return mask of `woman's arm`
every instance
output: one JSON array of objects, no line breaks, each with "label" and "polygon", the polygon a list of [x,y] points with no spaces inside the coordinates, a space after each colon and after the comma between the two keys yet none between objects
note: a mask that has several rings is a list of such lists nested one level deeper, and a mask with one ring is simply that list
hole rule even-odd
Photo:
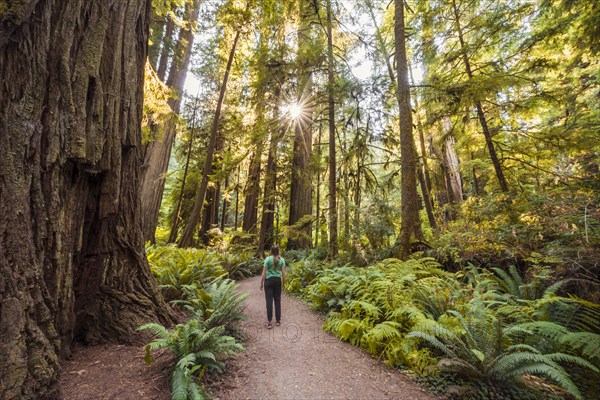
[{"label": "woman's arm", "polygon": [[285,289],[286,271],[286,266],[282,267],[281,275],[282,285],[282,289]]},{"label": "woman's arm", "polygon": [[264,265],[263,268],[260,281],[260,289],[262,292],[264,285],[264,283],[266,275],[266,268]]}]

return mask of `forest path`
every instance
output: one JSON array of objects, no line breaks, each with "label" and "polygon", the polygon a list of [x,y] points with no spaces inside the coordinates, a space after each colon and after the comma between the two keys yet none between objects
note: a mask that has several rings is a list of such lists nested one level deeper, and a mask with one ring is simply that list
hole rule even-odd
[{"label": "forest path", "polygon": [[220,376],[211,386],[211,391],[221,399],[370,399],[434,399],[431,395],[400,372],[386,367],[365,352],[322,331],[323,320],[300,300],[284,294],[282,298],[282,325],[271,330],[265,329],[266,313],[264,293],[259,290],[260,277],[253,277],[240,282],[240,291],[249,293],[246,305],[247,320],[241,323],[247,338],[246,348],[228,367],[226,373]]}]

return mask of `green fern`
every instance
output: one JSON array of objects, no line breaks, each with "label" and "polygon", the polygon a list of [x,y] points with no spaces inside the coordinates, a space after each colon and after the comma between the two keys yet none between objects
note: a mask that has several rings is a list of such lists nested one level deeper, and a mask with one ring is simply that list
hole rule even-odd
[{"label": "green fern", "polygon": [[192,318],[183,324],[179,324],[171,331],[158,324],[152,323],[140,326],[137,330],[148,330],[156,336],[155,340],[146,346],[146,361],[152,363],[151,352],[163,348],[169,349],[177,360],[171,373],[172,391],[172,398],[185,400],[190,399],[203,399],[204,397],[199,381],[204,371],[222,372],[224,359],[232,355],[243,348],[240,344],[236,343],[234,338],[224,335],[225,328],[221,325],[209,329],[199,320]]},{"label": "green fern", "polygon": [[418,326],[405,337],[419,339],[446,357],[441,363],[441,367],[459,374],[466,379],[489,382],[500,387],[508,382],[519,384],[524,374],[543,376],[550,379],[577,398],[582,398],[581,394],[568,373],[560,364],[574,364],[598,373],[597,368],[583,358],[558,352],[546,354],[541,353],[538,348],[521,341],[526,335],[538,335],[543,330],[546,336],[554,340],[564,336],[565,328],[552,323],[537,324],[531,323],[502,327],[501,322],[481,301],[473,301],[467,314],[462,314],[455,311],[449,311],[450,318],[459,322],[460,330],[452,326],[446,327],[443,319]]}]

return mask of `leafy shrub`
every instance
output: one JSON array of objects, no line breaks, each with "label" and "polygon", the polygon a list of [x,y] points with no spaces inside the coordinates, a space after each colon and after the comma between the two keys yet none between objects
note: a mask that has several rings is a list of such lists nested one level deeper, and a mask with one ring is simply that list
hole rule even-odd
[{"label": "leafy shrub", "polygon": [[[366,268],[344,267],[322,271],[318,279],[309,289],[309,296],[316,308],[330,311],[324,328],[342,339],[364,348],[372,354],[382,358],[390,365],[415,365],[416,369],[423,371],[430,369],[434,363],[433,358],[428,360],[424,351],[420,360],[414,357],[418,349],[406,347],[403,341],[405,335],[416,322],[425,317],[428,305],[435,309],[445,302],[433,303],[423,293],[424,288],[431,287],[434,294],[442,293],[441,289],[450,274],[439,269],[439,265],[431,259],[426,258],[418,260],[413,259],[402,262],[396,259],[388,259]],[[415,300],[417,292],[421,293],[422,299],[421,303]],[[444,305],[439,312],[445,312]]]},{"label": "leafy shrub", "polygon": [[257,275],[262,270],[262,261],[254,256],[253,252],[248,251],[241,253],[225,252],[219,253],[218,257],[219,257],[222,267],[228,272],[230,278],[238,280]]},{"label": "leafy shrub", "polygon": [[496,194],[483,197],[472,197],[461,203],[456,220],[448,223],[432,242],[436,259],[448,266],[464,266],[470,262],[481,266],[506,268],[510,265],[534,265],[541,260],[550,260],[558,274],[558,280],[562,277],[577,278],[570,282],[576,289],[576,294],[596,302],[600,301],[600,293],[597,289],[600,266],[597,261],[600,257],[600,205],[597,193],[579,189],[566,188],[566,190],[558,189],[542,194],[531,193],[516,195]]},{"label": "leafy shrub", "polygon": [[160,246],[156,245],[147,247],[146,252],[152,273],[156,277],[158,285],[162,288],[167,299],[181,299],[184,293],[184,286],[195,285],[193,284],[201,285],[206,282],[210,282],[216,278],[226,275],[228,273],[220,266],[220,262],[215,253],[207,250],[190,248],[181,249],[174,246]]},{"label": "leafy shrub", "polygon": [[[555,280],[549,268],[536,266],[522,276],[516,268],[488,270],[471,265],[456,273],[444,272],[432,258],[402,260],[388,259],[364,268],[350,266],[317,268],[306,262],[299,264],[289,280],[288,287],[309,299],[314,308],[329,313],[323,328],[340,338],[365,349],[391,366],[407,366],[422,376],[455,376],[477,398],[536,398],[538,389],[529,387],[539,377],[553,381],[575,397],[582,398],[593,392],[598,377],[600,338],[600,306],[574,297],[561,297],[557,293],[565,287],[566,281]],[[586,386],[591,388],[585,393],[580,390]]]},{"label": "leafy shrub", "polygon": [[311,284],[312,284],[317,277],[319,271],[326,267],[322,262],[314,261],[309,259],[305,259],[294,262],[290,262],[286,270],[286,289],[288,292],[298,294],[302,296],[306,295],[305,289]]},{"label": "leafy shrub", "polygon": [[156,336],[155,340],[146,346],[146,362],[152,362],[151,351],[166,347],[174,354],[176,362],[171,371],[173,399],[204,399],[204,395],[200,381],[206,371],[222,372],[224,359],[243,347],[225,333],[237,333],[237,322],[245,318],[243,311],[243,303],[247,296],[238,292],[236,283],[232,280],[224,277],[228,274],[220,267],[215,253],[190,249],[155,248],[150,249],[150,257],[154,266],[153,270],[162,286],[176,294],[176,299],[171,302],[180,305],[193,316],[185,323],[177,325],[174,329],[168,330],[161,325],[152,323],[141,326],[139,330],[149,330]]},{"label": "leafy shrub", "polygon": [[159,324],[153,323],[143,325],[137,330],[148,330],[154,334],[156,339],[146,346],[146,355],[145,359],[148,364],[153,363],[152,352],[162,348],[167,348],[172,352],[177,362],[173,367],[171,375],[172,400],[202,399],[206,398],[201,387],[200,380],[206,371],[222,372],[224,365],[222,361],[244,347],[240,344],[236,343],[234,338],[224,335],[225,328],[221,325],[209,328],[200,320],[191,317],[186,323],[177,325],[174,329],[170,330]]},{"label": "leafy shrub", "polygon": [[237,291],[237,284],[233,281],[229,279],[217,278],[213,282],[206,284],[201,288],[194,285],[184,287],[186,299],[175,302],[181,305],[208,328],[212,328],[218,326],[224,326],[229,333],[237,333],[236,324],[246,317],[243,311],[243,304],[248,295]]}]

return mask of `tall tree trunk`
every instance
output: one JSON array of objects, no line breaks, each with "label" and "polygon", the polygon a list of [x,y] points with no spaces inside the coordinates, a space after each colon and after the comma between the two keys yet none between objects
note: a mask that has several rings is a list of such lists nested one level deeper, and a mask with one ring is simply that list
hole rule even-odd
[{"label": "tall tree trunk", "polygon": [[334,87],[334,59],[333,50],[332,21],[331,0],[327,0],[327,43],[328,65],[328,113],[329,135],[329,251],[328,258],[332,259],[337,257],[338,251],[338,223],[336,193],[336,147],[335,116]]},{"label": "tall tree trunk", "polygon": [[222,107],[226,91],[227,82],[229,77],[238,41],[239,41],[240,31],[238,30],[236,34],[230,51],[222,84],[221,84],[219,96],[211,130],[209,141],[207,148],[202,178],[194,199],[194,205],[187,225],[178,244],[179,247],[187,247],[191,246],[196,228],[199,222],[207,187],[212,164]]},{"label": "tall tree trunk", "polygon": [[[344,232],[344,241],[348,241],[350,229],[350,216],[349,212],[350,202],[349,196],[350,190],[349,178],[348,167],[347,163],[344,163],[342,174],[344,185],[344,190],[342,194],[344,205],[343,215],[344,227],[343,234]],[[347,141],[345,130],[343,136],[344,146],[344,153],[342,157],[346,159],[346,139]]]},{"label": "tall tree trunk", "polygon": [[[302,118],[295,122],[294,127],[295,134],[293,148],[293,156],[291,176],[289,225],[292,226],[305,216],[312,214],[312,170],[310,162],[312,147],[312,112],[308,103],[312,95],[312,75],[310,69],[312,65],[311,48],[312,43],[310,37],[312,4],[308,1],[299,1],[299,10],[301,22],[298,33],[298,39],[297,62],[299,66],[299,76],[297,102],[304,107]],[[288,239],[287,249],[296,249],[309,248],[311,244],[311,227],[308,223],[304,228],[304,235],[294,239]]]},{"label": "tall tree trunk", "polygon": [[316,173],[317,177],[316,198],[316,212],[315,214],[316,218],[315,241],[315,247],[319,247],[319,236],[321,224],[320,214],[321,190],[320,191],[321,183],[321,169],[322,147],[321,149],[322,141],[322,124],[323,123],[319,122],[318,134],[317,153],[317,164]]},{"label": "tall tree trunk", "polygon": [[[426,151],[423,124],[422,126],[421,118],[419,114],[419,103],[417,95],[414,100],[416,112],[417,112],[417,129],[419,137],[422,165],[418,166],[418,177],[421,188],[424,203],[430,226],[435,229],[437,225],[436,222],[433,210],[433,202],[431,198],[431,183]],[[412,71],[409,64],[409,69],[410,81],[414,86],[414,81]]]},{"label": "tall tree trunk", "polygon": [[229,183],[229,172],[225,179],[223,200],[221,218],[220,228],[223,233],[224,231],[228,221],[227,215],[229,204],[228,196],[227,194]]},{"label": "tall tree trunk", "polygon": [[366,3],[372,23],[375,28],[375,31],[377,42],[384,58],[389,77],[393,86],[395,83],[395,76],[392,64],[390,55],[387,49],[385,41],[381,33],[381,31],[376,19],[371,1],[367,1]]},{"label": "tall tree trunk", "polygon": [[173,221],[168,241],[170,243],[176,242],[177,236],[177,231],[183,199],[184,195],[191,157],[195,134],[198,103],[198,96],[194,100],[194,105],[190,130],[190,136],[187,149],[186,160],[179,195],[173,217]]},{"label": "tall tree trunk", "polygon": [[244,213],[242,227],[243,231],[251,233],[256,233],[258,218],[258,205],[260,190],[261,166],[261,161],[263,149],[263,142],[262,138],[258,138],[258,142],[249,166],[248,178],[244,203]]},{"label": "tall tree trunk", "polygon": [[[488,150],[500,187],[503,192],[508,192],[508,186],[499,160],[495,148],[484,111],[480,100],[475,100],[475,106],[477,111],[477,115],[485,138]],[[463,28],[460,22],[460,14],[455,0],[452,0],[452,4],[456,27],[460,45],[460,50],[462,54],[466,72],[469,79],[474,78],[467,51],[467,47],[464,39]]]},{"label": "tall tree trunk", "polygon": [[417,235],[420,230],[418,211],[418,198],[416,184],[416,154],[412,128],[412,115],[408,74],[408,65],[406,51],[406,37],[404,21],[404,2],[400,0],[395,0],[395,47],[397,78],[397,100],[399,105],[400,121],[401,176],[402,182],[401,190],[402,202],[401,207],[402,219],[398,245],[399,257],[405,259],[410,253],[410,240]]},{"label": "tall tree trunk", "polygon": [[72,341],[127,340],[140,323],[159,320],[166,324],[170,319],[169,311],[150,273],[144,254],[140,222],[139,178],[144,67],[146,63],[150,1],[133,0],[126,2],[83,2],[23,1],[6,3],[0,19],[0,157],[0,351],[0,399],[55,399],[60,397],[57,381],[59,376],[59,357],[69,355]]},{"label": "tall tree trunk", "polygon": [[[220,183],[218,182],[212,186],[207,188],[206,200],[204,207],[203,217],[199,232],[199,236],[203,243],[208,244],[208,232],[212,227],[212,225],[216,225],[217,221],[218,206],[220,201]],[[210,176],[220,171],[222,164],[221,160],[222,158],[222,151],[224,142],[222,134],[218,133],[214,151],[213,163],[208,174]]]},{"label": "tall tree trunk", "polygon": [[446,138],[444,142],[444,163],[447,169],[449,189],[449,194],[452,202],[456,204],[460,204],[463,198],[462,187],[462,180],[459,168],[459,164],[458,157],[454,148],[455,140],[453,134],[445,134]]},{"label": "tall tree trunk", "polygon": [[165,31],[164,35],[162,39],[160,57],[156,71],[159,78],[164,82],[166,77],[167,71],[173,48],[173,36],[175,28],[175,23],[173,19],[167,14],[166,20],[166,24]]},{"label": "tall tree trunk", "polygon": [[[274,217],[276,201],[276,158],[277,146],[281,133],[276,131],[272,133],[269,148],[266,170],[266,174],[263,201],[263,210],[260,227],[258,250],[258,256],[262,258],[265,250],[269,250],[273,243]],[[277,112],[274,119],[277,120]]]},{"label": "tall tree trunk", "polygon": [[267,66],[268,51],[266,35],[261,29],[259,39],[256,72],[256,95],[255,114],[257,116],[252,140],[252,144],[255,148],[250,162],[244,202],[244,215],[242,227],[245,232],[256,233],[258,220],[258,208],[260,192],[261,170],[262,158],[267,132],[265,121],[265,112],[267,85],[270,78]]},{"label": "tall tree trunk", "polygon": [[154,7],[153,9],[150,26],[150,40],[148,54],[148,59],[150,64],[155,71],[157,71],[158,67],[159,58],[162,46],[162,42],[165,37],[166,15],[159,15],[155,13]]},{"label": "tall tree trunk", "polygon": [[238,228],[239,208],[239,201],[240,175],[241,169],[240,165],[238,165],[237,172],[237,179],[235,189],[236,196],[235,211],[234,225],[234,229],[236,232]]},{"label": "tall tree trunk", "polygon": [[[435,228],[436,224],[433,212],[433,205],[429,193],[430,182],[425,154],[424,139],[421,122],[419,118],[417,118],[417,124],[421,145],[423,162],[424,166],[424,172],[419,166],[417,169],[417,173],[421,187],[426,210],[431,227]],[[373,12],[372,5],[368,3],[369,12],[374,25],[375,25],[378,42],[385,59],[389,77],[392,84],[396,84],[396,78],[391,64],[389,52],[388,52],[378,26],[377,25],[375,16]],[[412,83],[412,72],[407,64],[411,81]],[[418,226],[416,232],[420,231],[420,226]],[[418,111],[418,103],[415,99],[417,109]]]},{"label": "tall tree trunk", "polygon": [[199,237],[200,241],[204,244],[208,244],[208,232],[211,226],[211,222],[213,211],[215,201],[219,201],[216,198],[216,189],[213,185],[207,188],[202,218],[199,230]]},{"label": "tall tree trunk", "polygon": [[167,84],[175,93],[175,97],[168,100],[169,105],[174,114],[164,126],[164,130],[158,139],[148,144],[144,160],[144,167],[142,171],[142,227],[145,240],[155,241],[155,235],[166,179],[167,170],[176,133],[176,115],[179,114],[183,93],[183,89],[187,73],[194,40],[194,28],[200,11],[200,0],[196,0],[186,5],[185,19],[186,27],[181,29],[175,50]]}]

